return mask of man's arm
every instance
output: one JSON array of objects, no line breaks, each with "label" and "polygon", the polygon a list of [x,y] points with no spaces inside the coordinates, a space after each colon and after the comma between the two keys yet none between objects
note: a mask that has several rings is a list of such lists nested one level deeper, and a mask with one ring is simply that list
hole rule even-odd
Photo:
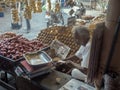
[{"label": "man's arm", "polygon": [[69,57],[63,60],[80,60],[77,56],[73,55]]},{"label": "man's arm", "polygon": [[75,63],[71,61],[66,62],[70,64],[73,66],[73,67],[78,69],[82,72],[86,74],[87,74],[88,69],[84,67],[81,67],[80,64]]}]

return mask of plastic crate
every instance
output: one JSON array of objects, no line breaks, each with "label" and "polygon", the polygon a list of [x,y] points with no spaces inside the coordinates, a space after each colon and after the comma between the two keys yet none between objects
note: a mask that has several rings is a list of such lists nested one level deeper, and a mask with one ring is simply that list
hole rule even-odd
[{"label": "plastic crate", "polygon": [[0,12],[0,17],[4,17],[4,13],[2,12]]}]

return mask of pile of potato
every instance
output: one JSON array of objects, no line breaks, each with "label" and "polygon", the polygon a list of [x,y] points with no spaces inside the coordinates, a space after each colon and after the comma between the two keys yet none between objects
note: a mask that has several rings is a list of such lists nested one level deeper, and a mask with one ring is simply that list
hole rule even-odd
[{"label": "pile of potato", "polygon": [[16,36],[16,34],[11,32],[7,32],[5,33],[0,35],[0,40],[7,38],[11,38]]},{"label": "pile of potato", "polygon": [[52,27],[42,30],[38,35],[38,40],[46,44],[50,45],[54,39],[56,39],[63,43],[69,47],[71,48],[70,52],[68,56],[72,55],[78,50],[80,46],[75,43],[72,33],[72,27],[57,26],[53,27]]}]

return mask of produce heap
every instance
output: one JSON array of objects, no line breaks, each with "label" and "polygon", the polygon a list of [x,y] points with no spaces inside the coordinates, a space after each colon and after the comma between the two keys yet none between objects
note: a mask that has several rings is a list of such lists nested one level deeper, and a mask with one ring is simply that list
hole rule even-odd
[{"label": "produce heap", "polygon": [[2,34],[0,37],[1,38],[0,43],[0,55],[2,55],[6,57],[11,59],[16,60],[23,56],[23,54],[28,53],[26,52],[31,52],[39,50],[44,47],[44,43],[43,45],[40,41],[36,40],[29,40],[23,37],[21,36],[23,35],[18,35],[10,33],[4,33],[6,34]]},{"label": "produce heap", "polygon": [[74,54],[79,48],[79,45],[76,44],[73,37],[72,32],[72,27],[57,26],[53,26],[55,27],[51,27],[43,30],[38,34],[38,40],[42,42],[43,43],[48,44],[46,45],[50,45],[54,39],[56,39],[60,41],[71,48],[70,52],[68,56],[69,58],[69,56]]}]

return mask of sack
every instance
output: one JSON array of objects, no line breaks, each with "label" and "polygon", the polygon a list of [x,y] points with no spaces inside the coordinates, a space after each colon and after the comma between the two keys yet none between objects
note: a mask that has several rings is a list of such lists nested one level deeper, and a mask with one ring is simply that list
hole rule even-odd
[{"label": "sack", "polygon": [[111,73],[109,74],[105,74],[104,77],[104,90],[120,90],[120,75],[119,75],[115,73]]}]

